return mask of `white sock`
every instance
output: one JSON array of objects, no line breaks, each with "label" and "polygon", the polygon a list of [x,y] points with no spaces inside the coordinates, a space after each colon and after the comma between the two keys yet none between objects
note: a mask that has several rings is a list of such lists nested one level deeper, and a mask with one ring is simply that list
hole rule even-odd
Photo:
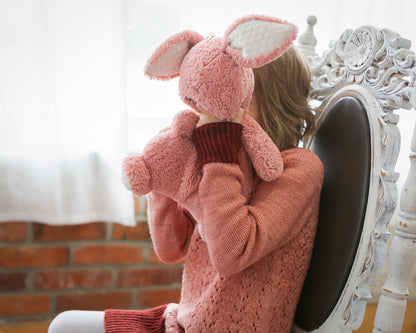
[{"label": "white sock", "polygon": [[75,333],[73,332],[82,333],[105,333],[104,324],[104,311],[84,311],[72,310],[63,312],[54,318],[49,327],[48,333]]}]

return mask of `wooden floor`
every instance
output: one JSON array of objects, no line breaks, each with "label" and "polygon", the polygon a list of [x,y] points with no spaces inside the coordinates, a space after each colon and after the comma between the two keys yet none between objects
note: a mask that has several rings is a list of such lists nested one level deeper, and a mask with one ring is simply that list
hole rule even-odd
[{"label": "wooden floor", "polygon": [[[416,301],[408,302],[404,321],[402,331],[401,333],[416,333]],[[368,304],[363,324],[362,325],[359,330],[353,332],[360,333],[372,333],[374,319],[375,317],[377,304]]]},{"label": "wooden floor", "polygon": [[0,333],[47,333],[49,323],[20,323],[22,324],[8,325],[0,325]]},{"label": "wooden floor", "polygon": [[[8,325],[0,325],[0,333],[47,333],[49,323],[20,323],[22,324]],[[416,301],[414,302],[409,302],[407,308],[406,314],[402,331],[402,333],[416,333]],[[358,333],[371,333],[373,328],[373,324],[376,311],[376,304],[368,304],[367,309],[364,321],[360,329],[353,332]]]}]

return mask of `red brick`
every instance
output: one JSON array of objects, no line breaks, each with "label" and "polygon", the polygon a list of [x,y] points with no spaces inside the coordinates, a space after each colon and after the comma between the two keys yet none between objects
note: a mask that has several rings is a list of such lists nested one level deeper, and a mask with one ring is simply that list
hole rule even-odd
[{"label": "red brick", "polygon": [[112,282],[112,275],[110,271],[105,269],[97,270],[80,270],[74,269],[72,270],[59,270],[37,271],[35,277],[35,288],[39,290],[46,289],[68,289],[80,287],[87,288],[109,287]]},{"label": "red brick", "polygon": [[175,283],[180,283],[182,278],[182,267],[168,267],[166,268],[155,268],[133,269],[127,269],[119,271],[118,284],[120,286],[133,286],[135,287],[153,285],[163,285]]},{"label": "red brick", "polygon": [[4,222],[0,223],[0,242],[8,242],[25,241],[27,236],[27,223],[23,222]]},{"label": "red brick", "polygon": [[43,224],[37,223],[33,223],[33,241],[54,241],[77,240],[94,240],[105,239],[106,231],[106,227],[105,223],[91,223],[78,225],[64,226],[54,226]]},{"label": "red brick", "polygon": [[126,309],[131,307],[132,303],[132,293],[127,291],[118,291],[116,292],[101,292],[77,293],[65,294],[57,295],[55,303],[57,312],[61,312],[67,310],[73,309],[88,310],[103,310],[113,308],[117,308]]},{"label": "red brick", "polygon": [[164,304],[171,303],[178,303],[180,300],[181,290],[178,286],[178,288],[163,289],[147,290],[140,292],[138,298],[138,307],[153,307]]},{"label": "red brick", "polygon": [[15,247],[0,247],[0,267],[7,267],[11,268],[16,267],[43,267],[67,265],[69,260],[69,248],[61,246],[51,247],[27,246],[17,246]]},{"label": "red brick", "polygon": [[51,304],[51,300],[49,295],[45,294],[26,294],[22,295],[0,295],[0,316],[19,315],[42,314],[48,313],[50,309]]},{"label": "red brick", "polygon": [[74,264],[80,265],[101,264],[127,264],[142,263],[143,261],[142,248],[137,245],[106,245],[85,245],[80,247],[75,250],[74,255]]},{"label": "red brick", "polygon": [[112,238],[115,240],[150,240],[149,228],[147,223],[140,222],[135,226],[133,227],[125,226],[118,224],[114,224],[114,230],[113,228]]},{"label": "red brick", "polygon": [[26,289],[27,283],[27,273],[21,272],[0,272],[0,292],[15,291],[21,291]]}]

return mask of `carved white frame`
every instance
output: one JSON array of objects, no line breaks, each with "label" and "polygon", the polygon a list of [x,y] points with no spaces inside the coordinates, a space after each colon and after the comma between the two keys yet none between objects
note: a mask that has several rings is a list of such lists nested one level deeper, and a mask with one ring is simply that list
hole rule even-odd
[{"label": "carved white frame", "polygon": [[[318,121],[318,126],[332,106],[341,98],[347,96],[356,98],[364,105],[369,120],[373,161],[371,165],[371,179],[365,221],[358,250],[348,279],[340,298],[329,317],[315,332],[325,333],[350,332],[359,328],[364,317],[366,304],[371,298],[370,288],[378,275],[386,259],[387,241],[390,236],[387,227],[391,219],[397,203],[397,193],[396,182],[399,175],[394,170],[400,147],[400,134],[397,125],[399,118],[393,111],[399,108],[411,109],[416,103],[416,58],[414,53],[409,51],[410,42],[396,33],[389,30],[366,26],[353,30],[347,30],[335,41],[330,44],[330,49],[319,58],[315,52],[316,39],[312,32],[317,19],[309,16],[307,32],[300,36],[298,43],[311,65],[312,77],[312,87],[311,98],[321,102],[319,108],[322,113]],[[400,332],[404,314],[407,285],[411,270],[416,259],[416,175],[416,133],[413,138],[412,168],[405,186],[406,194],[406,211],[400,213],[401,221],[397,222],[399,233],[392,242],[394,263],[389,270],[389,276],[381,296],[374,333]],[[292,332],[304,332],[300,328],[294,327]],[[406,228],[402,227],[406,221]],[[397,330],[389,330],[393,327]]]}]

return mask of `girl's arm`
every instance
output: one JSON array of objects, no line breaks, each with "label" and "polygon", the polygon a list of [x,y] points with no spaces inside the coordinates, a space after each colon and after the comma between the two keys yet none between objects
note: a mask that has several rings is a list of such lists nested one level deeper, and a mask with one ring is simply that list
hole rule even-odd
[{"label": "girl's arm", "polygon": [[185,256],[191,235],[192,235],[194,227],[194,223],[190,214],[182,209],[178,203],[168,197],[153,191],[148,194],[148,218],[149,228],[155,251],[159,258],[166,263],[173,263],[181,261]]},{"label": "girl's arm", "polygon": [[[248,204],[245,197],[241,193],[241,184],[243,177],[240,167],[231,159],[225,158],[222,162],[218,162],[218,156],[228,156],[229,154],[219,153],[223,145],[227,146],[226,151],[230,152],[230,142],[223,143],[215,142],[211,138],[219,136],[217,125],[211,124],[198,128],[195,132],[194,141],[203,164],[203,175],[199,188],[200,199],[204,210],[204,219],[200,223],[213,265],[222,274],[229,275],[243,270],[269,253],[285,244],[300,232],[306,222],[311,214],[316,214],[318,205],[323,174],[322,164],[316,155],[309,150],[295,149],[282,153],[284,160],[284,171],[278,180],[271,182],[263,182],[258,185]],[[216,147],[209,147],[214,143]],[[211,155],[216,155],[212,160]]]}]

